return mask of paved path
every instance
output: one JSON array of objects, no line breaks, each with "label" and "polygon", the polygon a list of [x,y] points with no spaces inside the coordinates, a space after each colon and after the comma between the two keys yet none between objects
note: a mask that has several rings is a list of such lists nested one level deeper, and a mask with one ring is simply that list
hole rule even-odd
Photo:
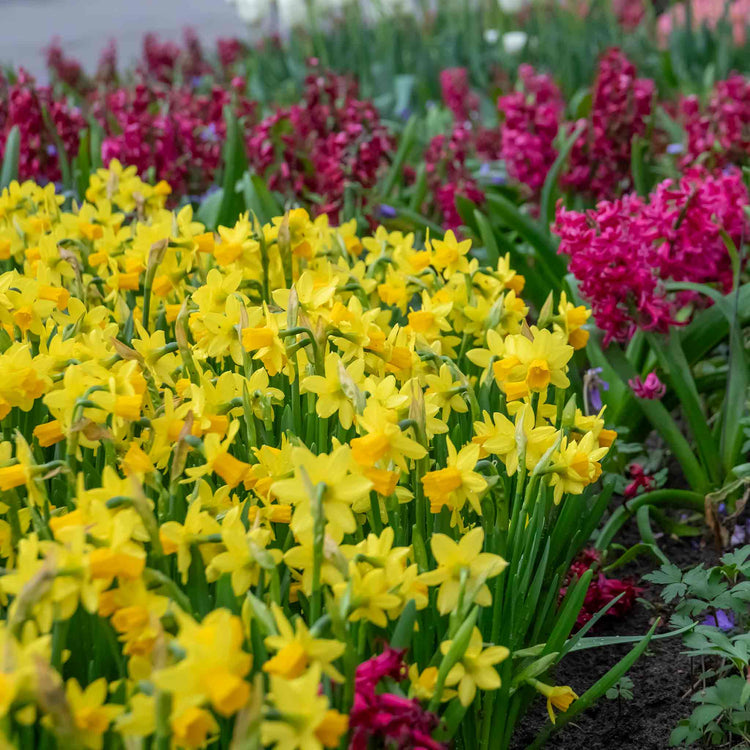
[{"label": "paved path", "polygon": [[76,56],[89,71],[94,68],[102,49],[110,38],[116,38],[121,66],[131,61],[139,54],[143,33],[153,31],[166,38],[178,39],[185,25],[194,27],[203,41],[210,44],[219,36],[244,36],[246,32],[233,7],[222,0],[0,0],[0,63],[24,67],[40,79],[44,79],[43,49],[55,35],[60,37],[64,50]]}]

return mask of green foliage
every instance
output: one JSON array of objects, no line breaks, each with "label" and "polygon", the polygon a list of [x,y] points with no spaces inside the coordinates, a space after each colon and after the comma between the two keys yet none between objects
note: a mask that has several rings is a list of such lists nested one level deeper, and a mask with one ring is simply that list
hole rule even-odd
[{"label": "green foliage", "polygon": [[610,700],[632,700],[634,696],[633,692],[634,684],[631,678],[627,676],[623,676],[615,685],[606,692],[605,697]]},{"label": "green foliage", "polygon": [[719,566],[707,568],[702,565],[683,573],[676,565],[666,564],[644,578],[663,587],[661,594],[666,603],[675,603],[675,613],[671,621],[673,625],[690,628],[683,638],[686,655],[701,664],[704,671],[699,677],[701,688],[690,698],[697,706],[688,718],[681,720],[670,736],[670,745],[691,745],[701,740],[712,745],[726,744],[741,739],[750,742],[750,684],[746,678],[750,657],[750,545],[722,556]]}]

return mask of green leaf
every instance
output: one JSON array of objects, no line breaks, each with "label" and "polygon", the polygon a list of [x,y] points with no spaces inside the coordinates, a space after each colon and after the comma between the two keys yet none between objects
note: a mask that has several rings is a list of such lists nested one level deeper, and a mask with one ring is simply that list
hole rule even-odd
[{"label": "green leaf", "polygon": [[263,178],[256,174],[245,172],[241,181],[241,186],[244,197],[245,208],[255,215],[262,224],[270,223],[273,218],[283,215],[283,208],[274,197]]},{"label": "green leaf", "polygon": [[649,191],[649,187],[647,179],[647,171],[644,159],[644,154],[650,142],[638,136],[634,136],[631,145],[631,172],[635,189],[638,195],[644,197],[648,195]]},{"label": "green leaf", "polygon": [[571,150],[586,127],[586,123],[581,123],[564,141],[556,159],[546,177],[541,194],[540,205],[540,217],[545,223],[545,229],[549,235],[549,225],[554,221],[555,211],[555,194],[560,175],[566,163]]},{"label": "green leaf", "polygon": [[600,551],[607,549],[618,531],[628,519],[635,515],[640,506],[647,505],[658,507],[665,506],[689,509],[703,514],[705,506],[705,496],[696,492],[676,490],[655,490],[643,494],[617,508],[608,520],[597,536],[595,548]]},{"label": "green leaf", "polygon": [[640,638],[640,643],[635,647],[577,700],[573,702],[567,711],[558,716],[555,725],[549,724],[538,734],[533,743],[529,746],[529,750],[534,750],[543,746],[546,741],[553,732],[559,730],[573,719],[592,705],[612,687],[617,683],[620,679],[633,665],[646,649],[659,623],[658,619],[646,635]]},{"label": "green leaf", "polygon": [[247,591],[247,598],[251,606],[253,618],[259,622],[262,631],[264,635],[272,635],[277,633],[276,624],[272,614],[268,606],[250,591]]},{"label": "green leaf", "polygon": [[566,271],[565,263],[557,253],[557,246],[549,234],[536,222],[522,213],[516,205],[500,194],[492,194],[487,196],[487,205],[494,216],[498,217],[501,221],[514,230],[527,242],[533,247],[536,252],[538,261],[542,264],[554,286],[559,288]]},{"label": "green leaf", "polygon": [[401,136],[394,160],[382,186],[382,196],[387,199],[400,175],[406,159],[416,140],[416,132],[418,124],[418,117],[412,116],[408,121]]},{"label": "green leaf", "polygon": [[573,637],[567,640],[560,653],[561,660],[566,654],[575,649],[577,645],[584,637],[587,632],[624,596],[625,592],[621,592],[618,596],[614,598],[598,611],[591,619],[587,621]]},{"label": "green leaf", "polygon": [[201,203],[196,213],[196,219],[205,225],[208,229],[215,230],[218,225],[218,217],[223,201],[223,191],[219,189],[207,196]]},{"label": "green leaf", "polygon": [[[669,412],[660,401],[641,399],[636,399],[636,403],[655,429],[659,432],[679,462],[687,480],[694,491],[700,492],[708,488],[709,483],[702,467],[693,452],[690,444],[683,435],[675,421]],[[611,344],[608,348],[606,354],[608,361],[623,383],[635,378],[638,373],[621,348],[615,344]],[[655,338],[653,346],[659,347],[663,346]]]},{"label": "green leaf", "polygon": [[396,75],[393,82],[394,84],[395,98],[394,109],[397,116],[409,109],[416,80],[415,76],[411,74]]},{"label": "green leaf", "polygon": [[[664,339],[648,333],[647,339],[657,359],[666,371],[676,394],[680,400],[680,407],[688,422],[703,467],[714,486],[718,483],[721,462],[718,448],[712,434],[691,372],[689,363],[682,348],[679,335],[674,331]],[[736,409],[736,403],[731,406]]]},{"label": "green leaf", "polygon": [[17,180],[19,175],[20,141],[20,130],[16,124],[11,129],[6,140],[2,167],[0,170],[0,190],[8,187],[12,181]]},{"label": "green leaf", "polygon": [[443,239],[444,233],[444,229],[439,225],[416,212],[406,207],[399,206],[395,207],[400,218],[404,219],[416,228],[428,229],[433,238]]},{"label": "green leaf", "polygon": [[[694,364],[704,356],[727,336],[729,332],[729,321],[720,306],[714,305],[695,314],[691,323],[682,330],[680,334],[683,351],[690,364]],[[747,324],[750,319],[750,284],[744,284],[739,290],[736,301],[738,318],[741,325]]]},{"label": "green leaf", "polygon": [[95,120],[92,117],[89,122],[90,144],[90,162],[92,170],[103,168],[102,153],[102,144],[104,137],[104,131],[101,125]]},{"label": "green leaf", "polygon": [[[592,648],[597,648],[614,646],[640,642],[644,636],[604,636],[600,637],[591,637],[581,639],[569,652],[585,650]],[[665,633],[651,636],[653,640],[659,640],[674,637],[682,634],[696,627],[696,623],[691,621],[690,623],[678,629]]]},{"label": "green leaf", "polygon": [[478,211],[478,205],[464,195],[459,194],[455,196],[455,204],[460,217],[464,225],[474,233],[479,235],[479,227],[476,221],[475,215]]},{"label": "green leaf", "polygon": [[665,563],[669,561],[667,557],[658,546],[657,542],[650,523],[650,516],[651,506],[647,505],[643,505],[638,510],[636,514],[637,524],[639,532],[643,541],[654,553],[661,562]]},{"label": "green leaf", "polygon": [[91,146],[90,143],[91,138],[89,129],[87,129],[82,131],[79,142],[79,149],[74,162],[74,180],[77,194],[79,201],[83,201],[88,187],[91,172],[90,151]]},{"label": "green leaf", "polygon": [[661,585],[665,585],[670,584],[682,582],[683,575],[680,569],[675,565],[671,563],[666,563],[657,570],[644,576],[644,580]]},{"label": "green leaf", "polygon": [[611,564],[603,568],[603,573],[609,573],[628,563],[642,553],[649,553],[661,562],[664,562],[663,556],[659,554],[652,544],[638,543],[632,546]]},{"label": "green leaf", "polygon": [[486,261],[489,266],[496,268],[500,254],[491,225],[485,216],[478,210],[474,210],[473,214],[474,220],[486,251]]},{"label": "green leaf", "polygon": [[224,116],[226,124],[226,139],[224,149],[222,198],[216,221],[218,226],[233,226],[244,209],[243,195],[238,191],[238,183],[247,167],[247,162],[244,143],[242,139],[242,132],[237,119],[229,107],[225,107]]},{"label": "green leaf", "polygon": [[587,118],[591,111],[593,100],[592,91],[588,88],[584,88],[579,90],[570,98],[569,108],[572,114],[575,119]]},{"label": "green leaf", "polygon": [[517,686],[528,680],[544,673],[557,661],[559,656],[558,652],[553,652],[533,661],[520,671],[513,676],[513,685]]},{"label": "green leaf", "polygon": [[691,723],[697,727],[703,727],[712,721],[721,714],[723,710],[722,706],[718,705],[707,704],[698,707],[694,709],[690,717]]},{"label": "green leaf", "polygon": [[52,119],[46,106],[42,106],[42,114],[44,122],[55,145],[63,186],[68,190],[73,190],[73,177],[69,158],[63,141],[55,124]]},{"label": "green leaf", "polygon": [[546,644],[541,643],[528,648],[519,650],[513,651],[511,655],[513,659],[521,658],[538,656],[542,653]]},{"label": "green leaf", "polygon": [[573,628],[586,596],[594,571],[588,568],[577,582],[569,587],[558,614],[554,627],[547,640],[545,652],[561,651],[563,645]]},{"label": "green leaf", "polygon": [[401,614],[397,623],[390,641],[391,647],[395,649],[409,649],[413,637],[416,618],[416,603],[413,599],[408,601]]}]

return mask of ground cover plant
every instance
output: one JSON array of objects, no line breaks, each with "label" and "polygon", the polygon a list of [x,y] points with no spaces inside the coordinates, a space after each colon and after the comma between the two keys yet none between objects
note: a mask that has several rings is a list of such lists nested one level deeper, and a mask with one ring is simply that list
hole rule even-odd
[{"label": "ground cover plant", "polygon": [[[55,42],[48,48],[49,83],[8,66],[0,76],[0,635],[0,742],[9,747],[509,748],[542,746],[601,699],[620,716],[654,695],[627,672],[665,642],[689,674],[690,710],[670,717],[662,743],[729,746],[747,741],[747,512],[750,436],[748,379],[750,107],[746,19],[739,0],[727,4],[549,3],[278,3],[277,17],[259,3],[237,3],[261,41],[221,40],[210,54],[190,31],[180,45],[147,34],[140,61],[122,67],[112,43],[89,74]],[[605,665],[580,671],[578,658],[597,648]]]}]

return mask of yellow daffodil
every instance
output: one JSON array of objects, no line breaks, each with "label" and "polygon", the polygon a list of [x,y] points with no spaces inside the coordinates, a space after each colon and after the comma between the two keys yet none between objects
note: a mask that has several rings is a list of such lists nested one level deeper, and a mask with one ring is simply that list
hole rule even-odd
[{"label": "yellow daffodil", "polygon": [[447,439],[448,455],[445,468],[426,473],[422,479],[425,494],[429,501],[433,512],[438,512],[445,505],[455,513],[461,510],[468,501],[477,514],[481,515],[480,496],[487,486],[486,480],[474,470],[479,458],[480,446],[474,443],[467,444],[457,452],[451,441]]},{"label": "yellow daffodil", "polygon": [[503,571],[507,564],[500,556],[481,552],[484,541],[484,530],[480,527],[476,527],[463,535],[458,542],[443,534],[433,534],[430,543],[438,568],[421,575],[420,580],[429,586],[439,585],[438,598],[438,609],[443,615],[456,609],[461,591],[461,579],[465,577],[465,588],[466,596],[482,606],[489,606],[493,600],[485,582]]},{"label": "yellow daffodil", "polygon": [[319,694],[320,669],[315,667],[295,679],[287,679],[271,674],[268,700],[278,710],[278,718],[269,718],[263,721],[261,728],[261,738],[264,745],[272,746],[278,750],[320,750],[338,747],[341,736],[347,731],[348,725],[347,717],[329,708],[328,698]]},{"label": "yellow daffodil", "polygon": [[87,748],[98,750],[103,747],[103,736],[111,723],[122,711],[122,706],[106,705],[107,693],[107,681],[103,678],[98,679],[83,689],[74,677],[67,681],[65,693],[68,702],[79,741]]},{"label": "yellow daffodil", "polygon": [[266,637],[264,643],[269,650],[278,653],[263,665],[263,671],[289,680],[298,677],[312,664],[317,664],[323,673],[337,681],[344,681],[343,675],[331,664],[342,655],[346,645],[334,639],[322,639],[313,637],[301,618],[297,618],[293,626],[285,616],[280,606],[273,602],[271,606],[278,634]]},{"label": "yellow daffodil", "polygon": [[546,684],[534,679],[528,681],[547,699],[547,708],[550,719],[554,725],[556,718],[553,708],[565,712],[570,706],[579,696],[574,692],[570,686],[553,686]]},{"label": "yellow daffodil", "polygon": [[[500,646],[492,646],[484,648],[482,637],[479,629],[475,627],[468,646],[460,660],[451,671],[450,679],[446,679],[446,684],[458,684],[458,696],[462,706],[469,706],[473,702],[477,688],[484,691],[495,690],[499,688],[501,684],[500,678],[494,666],[508,657],[510,653],[507,648]],[[444,641],[440,647],[442,653],[446,654],[450,648],[452,641]]]}]

